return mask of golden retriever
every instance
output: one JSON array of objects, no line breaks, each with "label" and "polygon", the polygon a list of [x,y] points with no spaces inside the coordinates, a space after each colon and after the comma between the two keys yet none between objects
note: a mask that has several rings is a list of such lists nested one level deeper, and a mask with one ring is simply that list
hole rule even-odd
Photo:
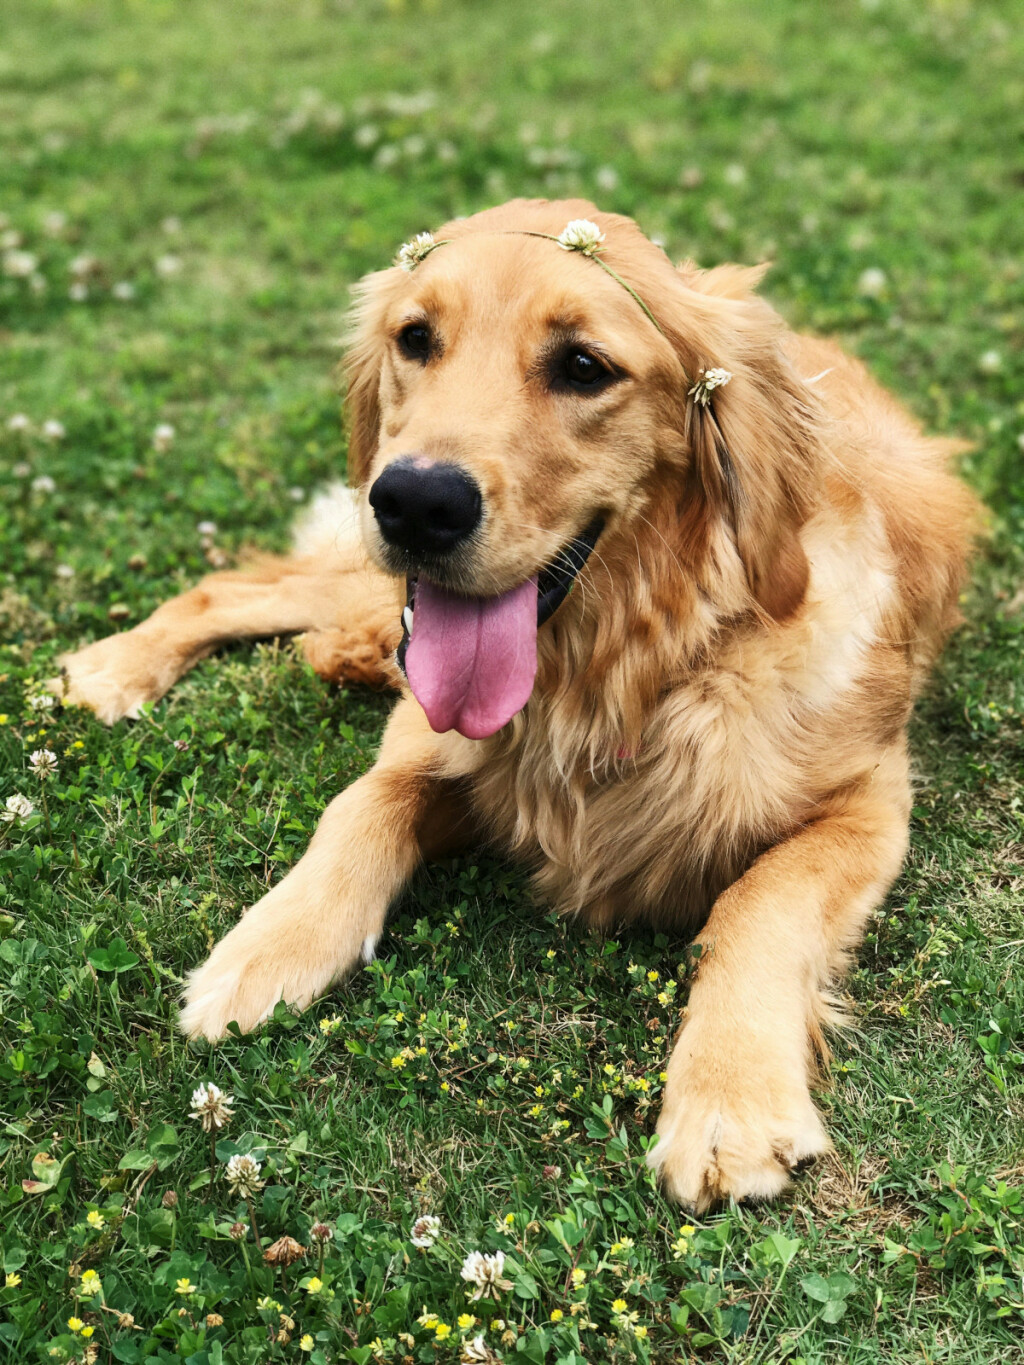
[{"label": "golden retriever", "polygon": [[[914,697],[954,623],[976,504],[945,468],[954,443],[931,438],[834,343],[795,334],[753,292],[760,269],[677,267],[628,220],[581,202],[518,201],[444,226],[421,257],[372,275],[359,286],[347,363],[351,495],[318,500],[291,557],[211,576],[137,627],[66,658],[62,692],[109,722],[162,695],[191,664],[226,640],[298,631],[318,673],[401,687],[375,767],[330,803],[305,856],[221,941],[188,981],[181,1021],[188,1035],[219,1039],[232,1019],[251,1030],[283,999],[301,1009],[373,952],[390,905],[423,859],[479,836],[528,862],[548,903],[604,930],[639,918],[700,940],[702,949],[668,1074],[653,1160],[669,1193],[700,1209],[721,1198],[772,1197],[828,1140],[809,1091],[829,1015],[829,989],[903,862],[910,810],[906,725]],[[577,218],[604,236],[591,257],[553,241]]]}]

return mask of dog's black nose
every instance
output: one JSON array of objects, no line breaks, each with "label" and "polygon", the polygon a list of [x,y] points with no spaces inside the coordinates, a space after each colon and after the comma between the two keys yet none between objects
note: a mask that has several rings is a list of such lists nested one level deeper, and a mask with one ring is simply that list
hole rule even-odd
[{"label": "dog's black nose", "polygon": [[370,488],[369,499],[382,535],[388,543],[415,556],[446,554],[464,541],[480,524],[482,504],[480,491],[474,480],[457,465],[413,457],[397,461],[384,470]]}]

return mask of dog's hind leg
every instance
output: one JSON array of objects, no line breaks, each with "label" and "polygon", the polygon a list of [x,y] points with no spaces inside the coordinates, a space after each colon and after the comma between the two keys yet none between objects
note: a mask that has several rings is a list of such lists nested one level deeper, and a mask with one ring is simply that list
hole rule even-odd
[{"label": "dog's hind leg", "polygon": [[330,803],[304,856],[271,891],[248,911],[188,980],[180,1026],[190,1036],[217,1040],[234,1020],[244,1032],[268,1017],[280,999],[301,1010],[359,962],[372,958],[389,907],[423,858],[449,849],[463,835],[462,773],[457,764],[472,748],[431,732],[419,705],[409,697],[397,705],[388,724],[376,765]]},{"label": "dog's hind leg", "polygon": [[158,700],[193,665],[219,647],[233,641],[307,632],[304,649],[314,667],[326,676],[367,682],[376,685],[394,685],[389,660],[402,634],[395,585],[371,566],[355,549],[349,556],[267,558],[249,570],[213,573],[189,591],[163,604],[135,629],[98,641],[61,659],[62,674],[48,685],[65,703],[89,707],[107,724],[137,713],[143,703]]}]

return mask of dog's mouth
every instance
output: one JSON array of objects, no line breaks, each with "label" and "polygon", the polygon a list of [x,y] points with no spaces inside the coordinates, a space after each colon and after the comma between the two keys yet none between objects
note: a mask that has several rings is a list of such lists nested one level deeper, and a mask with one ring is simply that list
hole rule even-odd
[{"label": "dog's mouth", "polygon": [[597,517],[538,573],[506,593],[487,598],[459,596],[420,576],[407,577],[407,604],[402,614],[403,632],[396,658],[435,732],[454,730],[473,740],[495,735],[526,703],[532,691],[537,666],[536,631],[550,619],[568,596],[603,530],[604,520]]}]

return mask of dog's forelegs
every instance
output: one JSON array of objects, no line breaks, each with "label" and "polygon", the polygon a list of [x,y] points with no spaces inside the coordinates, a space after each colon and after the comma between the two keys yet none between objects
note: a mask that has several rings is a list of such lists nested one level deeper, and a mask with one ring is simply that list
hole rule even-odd
[{"label": "dog's forelegs", "polygon": [[302,632],[317,632],[307,640],[334,639],[340,625],[346,626],[346,643],[354,666],[347,673],[336,664],[333,675],[383,682],[384,662],[401,634],[394,586],[355,552],[346,557],[266,559],[252,570],[213,573],[189,591],[163,604],[140,626],[99,641],[61,659],[63,673],[48,686],[66,704],[87,706],[106,724],[137,713],[143,703],[159,700],[192,665],[227,642]]},{"label": "dog's forelegs", "polygon": [[682,1029],[670,1059],[658,1141],[650,1157],[670,1194],[700,1211],[723,1199],[770,1198],[786,1187],[792,1167],[827,1150],[828,1140],[809,1088],[827,1006],[822,992],[843,968],[846,952],[859,942],[865,918],[897,875],[907,848],[909,788],[905,753],[892,751],[859,789],[834,799],[825,813],[761,856],[740,879],[717,899],[700,939],[702,949]]},{"label": "dog's forelegs", "polygon": [[439,831],[431,828],[425,841],[420,834],[444,806],[459,774],[450,770],[443,757],[444,738],[431,733],[419,705],[408,698],[399,703],[389,722],[376,766],[330,803],[304,857],[265,897],[247,911],[187,983],[180,1024],[187,1035],[218,1039],[233,1020],[245,1032],[267,1017],[281,999],[301,1010],[356,964],[372,956],[390,904],[405,885],[425,852],[444,843]]}]

